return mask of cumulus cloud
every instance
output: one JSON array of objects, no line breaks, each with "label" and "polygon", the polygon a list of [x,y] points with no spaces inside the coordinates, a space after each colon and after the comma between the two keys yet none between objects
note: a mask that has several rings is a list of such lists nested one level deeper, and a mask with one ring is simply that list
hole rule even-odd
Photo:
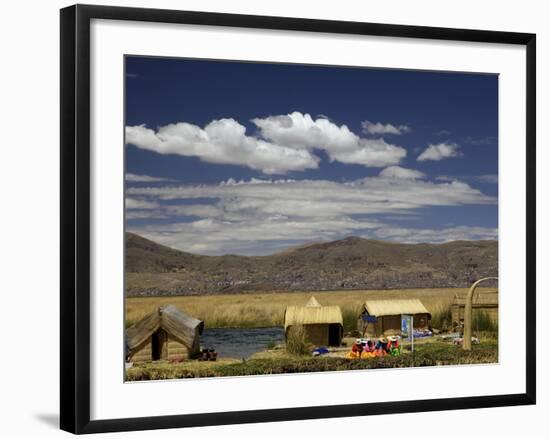
[{"label": "cumulus cloud", "polygon": [[363,132],[370,134],[381,135],[399,135],[410,132],[411,128],[406,125],[394,125],[389,123],[383,124],[385,123],[378,122],[374,123],[368,120],[364,120],[361,124]]},{"label": "cumulus cloud", "polygon": [[[130,229],[147,237],[183,250],[206,254],[238,253],[243,254],[267,254],[287,246],[315,240],[333,240],[352,234],[369,234],[374,237],[383,238],[373,232],[389,228],[372,214],[409,215],[421,207],[438,206],[457,206],[471,204],[496,204],[496,198],[488,196],[462,182],[439,183],[427,181],[413,170],[400,168],[387,171],[382,176],[370,177],[349,182],[337,182],[325,180],[295,180],[289,179],[267,180],[256,179],[241,181],[230,179],[219,184],[142,187],[132,187],[127,189],[128,198],[160,204],[158,208],[151,210],[151,214],[171,218],[171,221]],[[197,217],[184,219],[180,217]]]},{"label": "cumulus cloud", "polygon": [[392,179],[396,178],[401,179],[414,180],[424,178],[427,176],[425,174],[417,170],[409,169],[398,166],[391,166],[382,170],[379,174],[380,177],[387,178],[392,178]]},{"label": "cumulus cloud", "polygon": [[151,182],[164,182],[173,181],[173,180],[165,178],[149,176],[150,175],[141,175],[129,173],[125,173],[125,180],[128,182],[142,182],[146,183]]},{"label": "cumulus cloud", "polygon": [[280,115],[251,119],[258,128],[262,137],[270,141],[300,150],[304,149],[309,150],[320,149],[326,151],[331,161],[336,161],[349,164],[359,164],[371,167],[382,167],[399,163],[406,155],[406,150],[401,147],[388,143],[382,139],[372,139],[362,138],[355,134],[345,125],[337,125],[325,117],[313,119],[310,114],[303,114],[297,111],[287,115]]},{"label": "cumulus cloud", "polygon": [[317,168],[319,159],[306,150],[300,150],[268,142],[258,138],[246,135],[246,128],[233,119],[219,119],[211,122],[203,129],[195,125],[183,122],[162,126],[156,132],[143,125],[126,127],[126,143],[132,144],[139,148],[153,151],[162,154],[173,154],[197,157],[204,161],[209,163],[243,165],[256,170],[260,170],[267,174],[281,174],[291,171],[298,171]]},{"label": "cumulus cloud", "polygon": [[251,120],[259,129],[262,136],[267,139],[297,149],[312,149],[316,148],[332,150],[336,151],[341,150],[351,150],[358,147],[358,136],[351,132],[346,125],[338,126],[326,118],[320,118],[314,119],[308,114],[303,114],[299,112],[294,112],[287,115],[270,116],[265,118],[256,118]]},{"label": "cumulus cloud", "polygon": [[126,126],[126,143],[161,154],[174,154],[198,158],[209,163],[240,165],[269,174],[284,174],[290,171],[299,171],[318,168],[320,160],[314,150],[324,150],[331,161],[375,167],[383,167],[397,164],[407,155],[404,148],[388,143],[382,139],[370,139],[362,138],[355,134],[345,125],[337,125],[324,116],[314,119],[307,113],[294,112],[287,115],[280,115],[252,119],[258,130],[258,135],[246,135],[246,127],[233,119],[224,119],[214,120],[203,128],[189,123],[183,122],[161,126],[155,131],[143,125]]},{"label": "cumulus cloud", "polygon": [[428,160],[439,161],[448,158],[459,157],[463,155],[459,148],[458,144],[450,143],[440,143],[438,144],[431,144],[417,157],[417,161],[430,161]]}]

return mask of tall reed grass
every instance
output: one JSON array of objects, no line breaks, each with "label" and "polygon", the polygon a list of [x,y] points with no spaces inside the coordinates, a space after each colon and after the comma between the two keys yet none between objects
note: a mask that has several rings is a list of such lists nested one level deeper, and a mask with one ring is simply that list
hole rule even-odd
[{"label": "tall reed grass", "polygon": [[483,332],[488,333],[498,333],[498,322],[494,321],[487,312],[480,310],[474,310],[472,318],[472,331],[479,333]]},{"label": "tall reed grass", "polygon": [[[444,331],[447,331],[453,329],[452,313],[451,303],[444,303],[437,307],[436,306],[432,312],[432,318],[430,323],[431,327]],[[498,333],[498,322],[492,319],[488,313],[482,310],[478,310],[474,309],[472,317],[472,330],[476,333]]]},{"label": "tall reed grass", "polygon": [[286,341],[286,350],[289,354],[303,356],[309,354],[310,350],[310,344],[306,340],[306,332],[304,326],[299,325],[289,327],[287,334]]},{"label": "tall reed grass", "polygon": [[282,326],[284,322],[284,312],[288,305],[304,305],[313,294],[322,305],[337,305],[341,307],[344,321],[344,330],[348,332],[355,329],[360,308],[366,299],[394,299],[419,298],[437,320],[439,313],[446,314],[455,294],[465,293],[467,289],[441,289],[372,290],[305,292],[282,292],[220,295],[190,296],[139,297],[125,298],[126,325],[133,324],[158,307],[168,304],[173,304],[188,314],[204,321],[207,327],[247,327]]},{"label": "tall reed grass", "polygon": [[357,323],[361,310],[362,306],[350,306],[342,308],[343,328],[344,334],[347,333],[357,331]]},{"label": "tall reed grass", "polygon": [[447,304],[436,307],[432,313],[432,317],[430,323],[430,327],[444,331],[449,331],[452,327],[452,310],[450,304]]}]

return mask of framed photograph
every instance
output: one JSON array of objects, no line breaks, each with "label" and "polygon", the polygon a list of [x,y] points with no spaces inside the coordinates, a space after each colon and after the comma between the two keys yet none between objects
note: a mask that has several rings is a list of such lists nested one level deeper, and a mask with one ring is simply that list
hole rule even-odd
[{"label": "framed photograph", "polygon": [[74,433],[87,433],[535,404],[535,34],[179,11],[78,5],[61,11],[61,428]]}]

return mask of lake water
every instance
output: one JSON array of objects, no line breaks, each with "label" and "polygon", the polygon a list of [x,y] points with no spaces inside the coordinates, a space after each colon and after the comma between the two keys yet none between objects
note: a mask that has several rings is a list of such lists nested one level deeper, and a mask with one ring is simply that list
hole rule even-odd
[{"label": "lake water", "polygon": [[280,343],[284,341],[284,332],[283,327],[265,327],[261,328],[206,328],[201,336],[201,346],[204,348],[214,348],[218,353],[218,357],[247,358],[257,352],[265,350],[268,343]]}]

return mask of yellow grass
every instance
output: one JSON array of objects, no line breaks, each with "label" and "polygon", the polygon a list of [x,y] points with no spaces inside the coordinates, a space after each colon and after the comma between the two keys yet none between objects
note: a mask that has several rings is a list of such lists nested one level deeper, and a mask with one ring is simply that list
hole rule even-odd
[{"label": "yellow grass", "polygon": [[284,322],[284,312],[287,305],[304,305],[313,294],[322,305],[337,305],[341,307],[343,314],[351,315],[357,313],[362,304],[367,298],[378,299],[395,299],[416,298],[420,299],[429,312],[434,314],[448,309],[456,293],[465,293],[467,289],[451,288],[433,289],[369,290],[307,292],[290,292],[196,296],[151,297],[127,298],[125,304],[127,325],[134,323],[157,307],[167,304],[172,304],[189,314],[204,321],[207,327],[243,327],[282,326]]}]

